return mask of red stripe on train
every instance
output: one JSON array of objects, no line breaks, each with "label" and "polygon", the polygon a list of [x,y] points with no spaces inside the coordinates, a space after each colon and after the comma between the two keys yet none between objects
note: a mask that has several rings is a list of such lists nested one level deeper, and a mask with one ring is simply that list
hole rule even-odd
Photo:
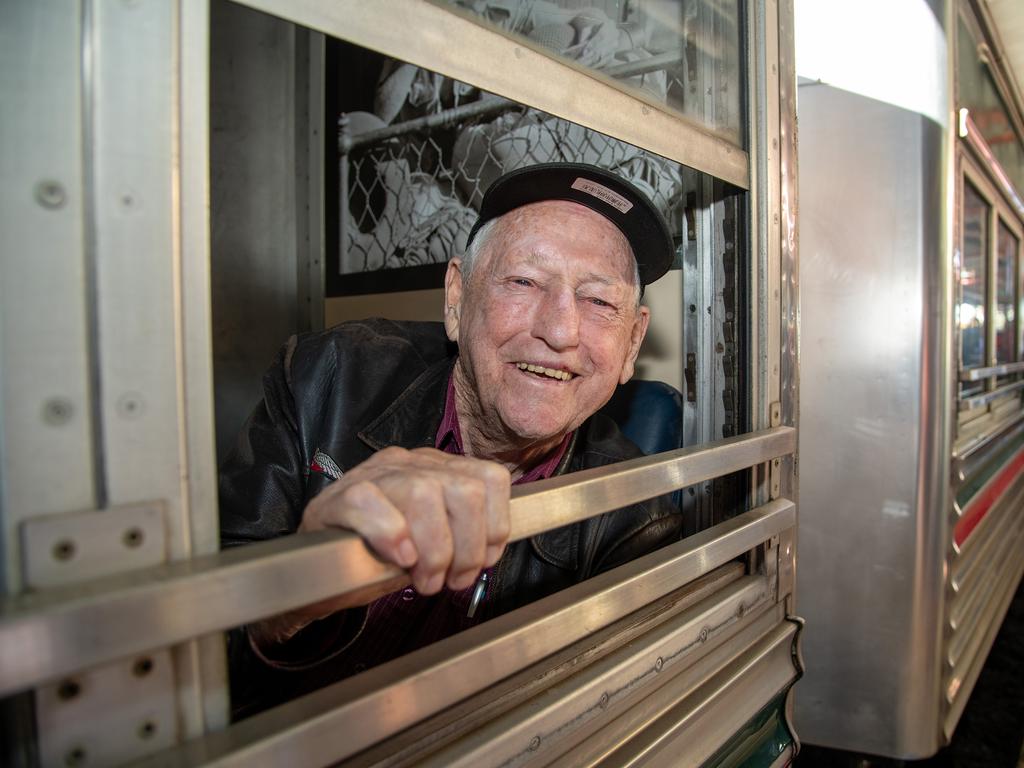
[{"label": "red stripe on train", "polygon": [[994,480],[990,481],[981,493],[977,494],[964,510],[960,519],[954,527],[954,542],[959,548],[984,517],[995,502],[1005,491],[1024,467],[1024,449],[1021,449],[1007,466],[1003,468]]}]

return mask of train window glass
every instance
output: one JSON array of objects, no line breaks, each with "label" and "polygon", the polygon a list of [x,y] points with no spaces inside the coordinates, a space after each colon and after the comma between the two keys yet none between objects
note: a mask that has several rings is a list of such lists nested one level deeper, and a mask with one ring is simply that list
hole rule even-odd
[{"label": "train window glass", "polygon": [[737,145],[743,143],[741,64],[741,4],[735,0],[441,0],[446,4],[466,9],[488,23],[611,78],[649,100],[663,104]]},{"label": "train window glass", "polygon": [[958,104],[960,108],[967,108],[974,123],[1018,191],[1024,190],[1024,138],[1017,133],[1009,117],[1009,113],[989,66],[979,53],[978,43],[962,16],[959,23],[958,46]]},{"label": "train window glass", "polygon": [[1016,350],[1017,324],[1015,311],[1017,282],[1017,242],[1005,223],[1000,219],[998,225],[996,243],[997,255],[995,331],[996,336],[995,355],[997,364],[1014,362],[1017,358]]},{"label": "train window glass", "polygon": [[[961,364],[964,370],[986,365],[986,301],[989,205],[977,190],[969,183],[965,181],[963,199],[963,244],[959,278],[960,300],[958,304],[958,317],[961,341]],[[963,394],[968,394],[979,389],[977,385],[964,387]]]}]

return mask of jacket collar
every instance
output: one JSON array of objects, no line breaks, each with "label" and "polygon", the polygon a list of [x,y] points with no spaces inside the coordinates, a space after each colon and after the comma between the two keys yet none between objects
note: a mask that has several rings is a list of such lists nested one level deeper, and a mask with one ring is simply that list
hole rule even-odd
[{"label": "jacket collar", "polygon": [[385,410],[358,433],[358,437],[372,449],[379,450],[391,446],[398,446],[406,448],[433,447],[437,432],[443,416],[447,384],[457,357],[451,357],[431,365],[404,390]]}]

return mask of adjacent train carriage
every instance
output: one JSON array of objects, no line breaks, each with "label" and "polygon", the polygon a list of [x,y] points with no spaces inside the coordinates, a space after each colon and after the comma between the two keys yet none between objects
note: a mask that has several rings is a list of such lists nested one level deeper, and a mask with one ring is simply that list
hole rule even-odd
[{"label": "adjacent train carriage", "polygon": [[[797,369],[793,32],[790,4],[749,0],[483,0],[472,2],[309,0],[12,1],[0,5],[0,91],[2,102],[0,337],[3,585],[7,598],[0,621],[0,676],[6,765],[218,764],[481,765],[786,764],[798,747],[788,720],[789,694],[800,670],[794,607]],[[648,191],[672,224],[677,267],[647,298],[657,319],[639,374],[675,387],[672,418],[638,417],[663,435],[649,458],[517,488],[512,502],[514,537],[522,538],[651,496],[673,492],[687,522],[686,537],[653,554],[424,649],[239,722],[230,723],[223,631],[341,592],[400,587],[405,574],[381,565],[358,540],[344,534],[298,536],[218,553],[215,457],[258,398],[258,375],[287,336],[367,313],[428,319],[442,308],[437,289],[444,259],[461,248],[487,180],[512,167],[549,159],[586,161],[612,168]]]},{"label": "adjacent train carriage", "polygon": [[[1024,425],[1021,329],[1024,138],[1018,70],[1005,46],[1020,46],[1020,6],[1010,3],[922,2],[843,8],[806,3],[798,11],[803,363],[801,396],[799,609],[809,622],[805,648],[808,672],[796,695],[795,719],[801,736],[810,743],[901,758],[928,757],[950,740],[1021,577],[1024,561]],[[866,38],[879,50],[901,53],[884,66],[867,66]]]}]

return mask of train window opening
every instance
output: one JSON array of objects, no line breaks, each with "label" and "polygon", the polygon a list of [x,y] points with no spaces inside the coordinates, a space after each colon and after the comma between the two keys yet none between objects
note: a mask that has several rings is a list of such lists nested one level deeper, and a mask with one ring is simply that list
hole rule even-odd
[{"label": "train window opening", "polygon": [[[259,340],[264,348],[240,362],[238,335],[254,313],[265,327],[272,315],[301,332],[373,316],[397,320],[441,320],[444,307],[442,284],[447,260],[464,249],[484,191],[502,172],[537,163],[559,161],[589,163],[615,172],[643,191],[664,214],[676,245],[676,261],[668,275],[647,288],[644,299],[654,316],[633,378],[666,383],[678,392],[674,416],[659,427],[673,442],[656,449],[695,446],[751,432],[753,422],[751,336],[756,320],[751,280],[748,193],[734,184],[638,146],[650,126],[635,125],[635,136],[612,137],[580,123],[347,40],[326,36],[322,40],[322,116],[314,114],[315,67],[302,58],[317,47],[314,32],[226,1],[212,5],[211,155],[215,345],[226,352],[215,368],[219,454],[234,442],[248,411],[237,407],[274,354],[268,335],[281,345],[289,333],[267,327]],[[710,3],[606,3],[593,14],[568,3],[535,3],[534,13],[551,13],[599,45],[595,19],[613,18],[619,46],[611,60],[599,57],[605,75],[627,77],[646,91],[638,100],[664,103],[737,145],[742,137],[739,11]],[[308,177],[286,183],[315,185],[315,152],[323,153],[322,186],[308,198],[322,207],[323,264],[300,246],[290,261],[259,254],[245,265],[246,250],[262,249],[276,213],[268,210],[264,221],[242,221],[265,207],[275,185],[237,183],[267,165],[272,179],[287,178],[281,159],[308,164]],[[684,538],[750,510],[758,497],[752,489],[765,478],[743,469],[676,491],[671,502],[681,510]],[[667,46],[669,19],[680,36],[676,55],[622,45],[641,40]],[[551,24],[523,27],[534,44],[555,44]],[[244,669],[235,668],[231,681],[238,702],[248,700]],[[236,649],[249,642],[242,627],[229,640]],[[253,96],[267,83],[278,83],[268,99]],[[512,8],[513,2],[476,4],[492,11]],[[276,133],[292,143],[275,151],[271,144]],[[588,73],[567,68],[565,78],[589,79]],[[308,687],[288,690],[283,678],[280,692],[286,699]],[[247,284],[256,292],[239,302]],[[243,705],[236,718],[255,713]],[[288,108],[300,115],[290,124]],[[226,172],[247,165],[242,175]],[[290,231],[301,242],[301,227]]]}]

